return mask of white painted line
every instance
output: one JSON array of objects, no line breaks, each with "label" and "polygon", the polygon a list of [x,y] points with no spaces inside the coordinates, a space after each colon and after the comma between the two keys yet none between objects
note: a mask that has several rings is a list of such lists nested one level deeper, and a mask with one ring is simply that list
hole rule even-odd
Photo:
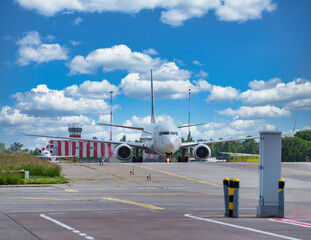
[{"label": "white painted line", "polygon": [[47,216],[44,214],[40,214],[41,217],[46,219],[66,229],[73,232],[74,233],[76,233],[83,237],[84,237],[89,240],[94,240],[94,238],[84,233],[80,233],[80,231],[73,228],[63,223],[52,218]]},{"label": "white painted line", "polygon": [[276,234],[269,232],[259,230],[251,228],[241,226],[227,223],[222,222],[209,219],[193,216],[189,214],[184,214],[185,217],[187,217],[191,218],[208,222],[219,224],[231,227],[240,229],[254,232],[262,234],[276,237],[284,239],[293,240],[301,240],[301,239],[289,237],[287,236]]},{"label": "white painted line", "polygon": [[268,219],[271,221],[284,223],[293,225],[298,226],[304,227],[311,228],[311,224],[309,223],[300,222],[286,219]]}]

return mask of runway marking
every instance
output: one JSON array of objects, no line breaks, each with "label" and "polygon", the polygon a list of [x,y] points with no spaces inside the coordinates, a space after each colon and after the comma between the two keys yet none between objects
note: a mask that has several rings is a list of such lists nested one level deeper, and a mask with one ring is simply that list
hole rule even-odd
[{"label": "runway marking", "polygon": [[102,199],[110,201],[114,201],[123,203],[131,205],[134,205],[150,209],[155,210],[164,210],[164,208],[159,207],[148,204],[144,204],[132,201],[124,200],[115,198],[107,197],[102,197]]},{"label": "runway marking", "polygon": [[268,219],[271,221],[279,222],[293,225],[298,226],[304,227],[311,228],[311,224],[309,223],[300,222],[286,219]]},{"label": "runway marking", "polygon": [[151,168],[143,166],[137,165],[127,164],[129,165],[142,168],[158,172],[173,176],[181,178],[187,180],[200,183],[205,184],[216,187],[221,188],[222,188],[222,186],[217,184],[212,183],[200,180],[195,179],[190,177],[185,176],[172,173],[161,170]]},{"label": "runway marking", "polygon": [[262,234],[276,237],[284,239],[293,240],[300,240],[302,239],[294,238],[290,237],[273,233],[259,230],[251,228],[241,226],[227,223],[222,222],[209,219],[193,216],[189,214],[184,214],[185,217],[187,217],[191,218],[208,222],[214,223],[231,227],[240,229],[254,232]]},{"label": "runway marking", "polygon": [[77,190],[71,189],[65,189],[66,192],[79,192]]},{"label": "runway marking", "polygon": [[89,240],[93,240],[95,239],[91,236],[86,235],[88,234],[82,233],[80,231],[73,228],[59,221],[47,216],[44,214],[40,214],[40,217],[44,218],[64,228],[83,237],[84,237]]},{"label": "runway marking", "polygon": [[286,168],[282,168],[282,170],[286,170],[298,172],[311,174],[311,172],[307,171],[299,170]]}]

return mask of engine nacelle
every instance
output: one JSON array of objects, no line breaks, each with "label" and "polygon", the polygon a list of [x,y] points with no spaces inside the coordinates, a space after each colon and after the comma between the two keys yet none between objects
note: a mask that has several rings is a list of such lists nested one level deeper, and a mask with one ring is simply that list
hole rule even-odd
[{"label": "engine nacelle", "polygon": [[40,155],[42,152],[42,150],[40,149],[38,151]]},{"label": "engine nacelle", "polygon": [[209,158],[210,158],[211,154],[211,150],[210,149],[207,145],[203,144],[198,144],[200,145],[195,146],[193,150],[193,155],[196,160],[205,160]]},{"label": "engine nacelle", "polygon": [[49,151],[52,155],[53,151],[51,148]]},{"label": "engine nacelle", "polygon": [[122,145],[118,145],[115,149],[115,154],[118,159],[123,160],[130,160],[128,159],[132,158],[133,154],[133,150],[132,149],[129,145],[125,144],[120,144]]}]

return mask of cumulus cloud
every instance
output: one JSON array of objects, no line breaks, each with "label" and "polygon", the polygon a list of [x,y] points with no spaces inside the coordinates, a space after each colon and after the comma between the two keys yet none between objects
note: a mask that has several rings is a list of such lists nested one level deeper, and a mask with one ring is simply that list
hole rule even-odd
[{"label": "cumulus cloud", "polygon": [[283,81],[279,78],[274,78],[267,81],[260,80],[256,80],[249,82],[249,87],[254,90],[259,90],[270,89],[275,87]]},{"label": "cumulus cloud", "polygon": [[274,106],[268,105],[264,106],[259,106],[253,107],[243,106],[236,110],[234,110],[230,108],[224,110],[218,111],[216,112],[222,115],[235,117],[233,118],[237,119],[239,118],[244,119],[253,119],[272,118],[283,117],[287,117],[291,115],[290,111],[287,110],[283,108],[279,108]]},{"label": "cumulus cloud", "polygon": [[311,81],[304,79],[298,78],[293,81],[288,83],[284,83],[277,79],[273,79],[267,82],[258,81],[254,81],[249,84],[253,88],[245,92],[241,93],[240,98],[244,104],[249,105],[255,105],[278,104],[287,104],[292,101],[300,100],[305,99],[311,99],[310,95],[311,89]]},{"label": "cumulus cloud", "polygon": [[271,12],[275,10],[276,8],[276,4],[272,3],[272,0],[224,0],[220,6],[216,9],[216,14],[220,20],[229,21],[244,21],[261,18],[262,13],[266,11],[267,12]]},{"label": "cumulus cloud", "polygon": [[205,139],[217,139],[222,138],[226,139],[231,138],[240,138],[245,137],[250,135],[253,136],[259,136],[258,132],[266,130],[269,131],[277,130],[275,126],[268,123],[264,120],[263,119],[261,120],[235,120],[231,122],[228,121],[219,123],[215,122],[216,123],[209,123],[210,127],[201,135],[203,135]]},{"label": "cumulus cloud", "polygon": [[[191,76],[191,72],[187,71],[189,70],[180,69],[175,63],[176,62],[167,62],[169,63],[164,63],[158,67],[153,70],[153,78],[154,80],[163,81],[171,80],[178,81],[182,81],[188,80]],[[142,74],[142,78],[150,79],[150,74],[149,72],[147,73]]]},{"label": "cumulus cloud", "polygon": [[113,97],[114,97],[119,94],[119,90],[118,87],[112,84],[108,81],[104,79],[101,82],[97,81],[90,81],[88,80],[79,85],[72,85],[64,89],[65,96],[69,97],[82,98],[105,99],[110,98],[110,91],[113,91]]},{"label": "cumulus cloud", "polygon": [[109,107],[108,103],[101,99],[93,99],[81,97],[82,98],[73,98],[65,96],[65,90],[52,90],[48,88],[46,84],[42,84],[28,92],[22,93],[17,93],[11,97],[16,99],[15,105],[17,109],[21,109],[21,112],[39,116],[39,115],[48,116],[59,114],[59,115],[80,114],[102,114],[109,111]]},{"label": "cumulus cloud", "polygon": [[79,55],[74,57],[67,65],[70,69],[70,74],[78,74],[76,73],[85,74],[90,74],[95,73],[97,69],[101,67],[105,73],[111,71],[118,69],[125,70],[131,72],[143,72],[147,69],[151,69],[155,67],[160,65],[160,58],[152,58],[147,54],[142,53],[138,52],[133,52],[130,48],[125,45],[116,45],[110,48],[103,48],[94,50],[85,57]]},{"label": "cumulus cloud", "polygon": [[193,18],[198,18],[203,16],[213,9],[218,19],[226,21],[244,21],[261,18],[263,12],[271,12],[276,9],[276,5],[270,0],[209,0],[195,1],[173,0],[139,1],[141,0],[126,1],[121,4],[119,0],[91,0],[87,1],[77,0],[65,0],[61,1],[55,0],[46,1],[28,0],[16,0],[21,6],[27,9],[36,11],[46,16],[52,16],[61,12],[70,12],[74,11],[79,12],[111,12],[136,13],[144,9],[150,10],[158,8],[162,10],[160,20],[164,23],[174,26],[180,26],[187,20]]},{"label": "cumulus cloud", "polygon": [[67,53],[68,51],[63,47],[58,44],[46,44],[41,42],[41,38],[38,32],[34,31],[25,33],[23,38],[16,42],[18,46],[19,44],[19,49],[17,53],[17,63],[22,66],[30,64],[31,62],[35,62],[39,63],[48,62],[54,60],[65,60],[68,58]]},{"label": "cumulus cloud", "polygon": [[236,89],[230,86],[226,87],[224,87],[212,85],[210,91],[210,95],[204,100],[208,103],[212,103],[228,101],[237,100],[239,95],[239,90]]},{"label": "cumulus cloud", "polygon": [[[188,89],[192,89],[192,93],[196,93],[209,90],[212,86],[210,84],[203,80],[192,83],[188,80],[170,80],[166,81],[154,81],[154,91],[157,98],[162,98],[177,99],[184,98],[188,97]],[[121,84],[119,86],[122,90],[122,91],[126,96],[138,98],[143,98],[150,99],[150,80],[142,78],[139,73],[131,73],[121,80]]]},{"label": "cumulus cloud", "polygon": [[292,111],[307,110],[311,110],[311,97],[308,99],[301,99],[290,102],[289,103],[285,105],[285,108]]}]

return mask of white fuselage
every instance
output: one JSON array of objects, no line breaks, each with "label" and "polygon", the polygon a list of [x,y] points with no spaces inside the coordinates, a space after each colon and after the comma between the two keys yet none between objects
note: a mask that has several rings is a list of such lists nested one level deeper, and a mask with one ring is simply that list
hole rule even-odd
[{"label": "white fuselage", "polygon": [[152,150],[161,155],[174,153],[179,150],[179,149],[181,145],[181,138],[178,129],[175,125],[174,123],[170,122],[166,123],[162,123],[156,124],[157,125],[153,128],[152,139]]},{"label": "white fuselage", "polygon": [[51,159],[52,155],[51,155],[50,151],[47,150],[43,150],[41,153],[42,157],[44,158]]}]

